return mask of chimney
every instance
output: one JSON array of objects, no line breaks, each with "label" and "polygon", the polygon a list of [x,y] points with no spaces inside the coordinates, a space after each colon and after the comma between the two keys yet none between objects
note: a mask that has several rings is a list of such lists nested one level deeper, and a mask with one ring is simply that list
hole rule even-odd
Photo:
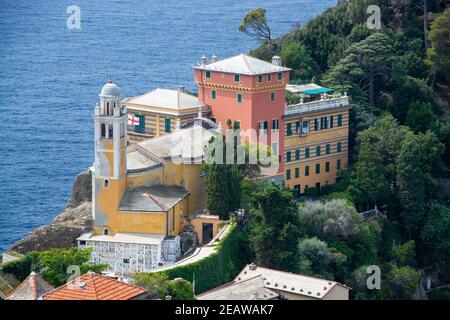
[{"label": "chimney", "polygon": [[185,86],[180,86],[178,89],[179,92],[184,93],[185,91]]},{"label": "chimney", "polygon": [[203,65],[201,66],[207,65],[207,59],[205,55],[202,55],[200,63],[200,65]]},{"label": "chimney", "polygon": [[281,59],[280,57],[275,55],[275,56],[272,57],[272,64],[276,66],[282,66]]},{"label": "chimney", "polygon": [[214,63],[218,61],[218,57],[216,55],[212,55],[211,59],[211,63]]}]

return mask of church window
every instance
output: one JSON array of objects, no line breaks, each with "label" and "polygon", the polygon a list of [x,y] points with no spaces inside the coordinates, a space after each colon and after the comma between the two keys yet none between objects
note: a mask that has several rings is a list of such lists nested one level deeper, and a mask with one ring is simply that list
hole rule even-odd
[{"label": "church window", "polygon": [[108,138],[111,138],[109,139],[113,138],[113,124],[109,124],[108,129]]},{"label": "church window", "polygon": [[106,126],[103,122],[101,125],[101,137],[104,138],[105,138],[106,132]]}]

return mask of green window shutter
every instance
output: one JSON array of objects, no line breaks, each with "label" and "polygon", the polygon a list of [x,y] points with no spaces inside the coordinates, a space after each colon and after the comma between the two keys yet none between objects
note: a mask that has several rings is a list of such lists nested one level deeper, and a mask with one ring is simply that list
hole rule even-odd
[{"label": "green window shutter", "polygon": [[282,80],[282,72],[278,72],[278,80]]},{"label": "green window shutter", "polygon": [[289,169],[287,170],[286,171],[286,180],[290,180],[291,176],[291,170]]},{"label": "green window shutter", "polygon": [[300,160],[300,150],[296,150],[296,160]]},{"label": "green window shutter", "polygon": [[305,166],[305,176],[309,176],[309,166]]},{"label": "green window shutter", "polygon": [[258,75],[258,81],[260,84],[263,80],[263,76],[262,75]]},{"label": "green window shutter", "polygon": [[286,162],[290,162],[291,160],[291,153],[289,150],[286,154]]},{"label": "green window shutter", "polygon": [[271,74],[268,74],[267,77],[267,81],[270,82],[271,80]]},{"label": "green window shutter", "polygon": [[338,115],[337,123],[338,127],[341,127],[342,125],[342,115]]},{"label": "green window shutter", "polygon": [[275,92],[271,92],[270,95],[270,99],[272,102],[275,101]]},{"label": "green window shutter", "polygon": [[287,135],[290,136],[292,135],[292,125],[291,123],[287,123]]},{"label": "green window shutter", "polygon": [[216,99],[216,90],[212,90],[211,93],[211,97],[212,99]]},{"label": "green window shutter", "polygon": [[234,80],[235,82],[239,82],[240,80],[240,75],[239,74],[235,74],[234,76]]},{"label": "green window shutter", "polygon": [[209,79],[211,78],[211,72],[210,71],[206,71],[206,78]]},{"label": "green window shutter", "polygon": [[328,145],[327,143],[326,148],[326,154],[330,154],[330,148],[331,148],[329,143]]},{"label": "green window shutter", "polygon": [[305,158],[309,158],[310,155],[310,151],[309,147],[307,148],[305,148]]},{"label": "green window shutter", "polygon": [[170,118],[166,118],[165,121],[165,131],[166,133],[170,133],[171,131],[171,123]]},{"label": "green window shutter", "polygon": [[237,102],[240,103],[242,102],[242,95],[243,94],[239,93],[237,95]]},{"label": "green window shutter", "polygon": [[316,156],[320,156],[321,154],[321,146],[316,146]]}]

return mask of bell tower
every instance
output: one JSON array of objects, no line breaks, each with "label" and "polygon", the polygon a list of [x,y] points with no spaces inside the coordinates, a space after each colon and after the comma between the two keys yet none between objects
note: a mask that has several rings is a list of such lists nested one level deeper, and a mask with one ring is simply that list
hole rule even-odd
[{"label": "bell tower", "polygon": [[120,89],[116,84],[109,80],[103,87],[99,95],[100,101],[96,104],[94,118],[95,156],[94,164],[92,168],[92,192],[94,227],[94,233],[109,235],[117,232],[117,210],[121,200],[126,190],[127,180],[126,166],[127,146],[127,133],[126,129],[127,121],[127,113],[125,108],[120,99]]}]

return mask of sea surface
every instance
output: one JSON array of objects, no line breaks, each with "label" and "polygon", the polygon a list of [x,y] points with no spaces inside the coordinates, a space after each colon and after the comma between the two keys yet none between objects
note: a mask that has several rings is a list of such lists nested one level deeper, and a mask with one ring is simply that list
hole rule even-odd
[{"label": "sea surface", "polygon": [[[213,54],[222,58],[248,51],[258,46],[257,42],[237,30],[245,12],[258,7],[266,8],[269,23],[275,36],[285,34],[296,24],[303,24],[335,4],[338,0],[270,0],[266,1],[198,0],[97,1],[77,0],[66,1],[62,0],[0,0],[0,253],[38,226],[49,223],[64,208],[71,193],[72,184],[76,175],[90,166],[93,161],[93,108],[98,99],[98,94],[105,81],[111,78],[121,87],[122,97],[138,95],[158,87],[176,88],[182,85],[194,90],[192,65],[198,62],[203,53],[209,58]],[[67,7],[77,4],[81,14],[81,29],[67,29]]]}]

